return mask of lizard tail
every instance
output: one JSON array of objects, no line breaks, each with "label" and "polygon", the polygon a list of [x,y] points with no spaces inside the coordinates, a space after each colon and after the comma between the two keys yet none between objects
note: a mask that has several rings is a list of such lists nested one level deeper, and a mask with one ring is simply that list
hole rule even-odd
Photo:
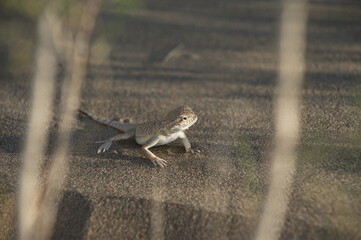
[{"label": "lizard tail", "polygon": [[97,123],[114,129],[120,131],[125,132],[132,128],[134,125],[135,124],[127,123],[122,123],[115,121],[103,119],[95,116],[82,110],[78,109],[78,114],[89,119]]}]

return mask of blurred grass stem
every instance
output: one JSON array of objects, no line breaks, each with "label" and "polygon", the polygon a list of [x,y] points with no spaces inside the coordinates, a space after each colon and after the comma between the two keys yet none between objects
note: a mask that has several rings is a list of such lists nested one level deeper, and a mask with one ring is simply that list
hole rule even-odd
[{"label": "blurred grass stem", "polygon": [[295,149],[299,139],[300,105],[299,96],[301,91],[305,65],[304,59],[306,32],[306,21],[307,17],[306,0],[283,0],[283,11],[281,21],[280,47],[279,83],[278,94],[275,106],[275,122],[276,128],[275,139],[276,145],[273,153],[270,180],[270,186],[263,211],[261,215],[256,238],[258,240],[274,240],[279,239],[284,222],[288,206],[293,180],[295,169],[296,153]]},{"label": "blurred grass stem", "polygon": [[33,239],[35,223],[39,212],[39,203],[42,194],[41,187],[39,182],[40,178],[40,166],[44,156],[44,152],[49,125],[51,118],[51,111],[53,103],[54,93],[54,84],[56,69],[55,67],[56,59],[52,40],[50,27],[45,17],[46,11],[39,17],[38,24],[38,42],[35,59],[36,65],[34,80],[32,99],[32,104],[28,128],[25,148],[23,156],[23,165],[20,173],[19,194],[18,198],[19,216],[19,238],[23,240],[29,239]]},{"label": "blurred grass stem", "polygon": [[96,0],[89,0],[84,7],[80,22],[78,31],[75,36],[74,44],[68,44],[67,48],[71,48],[72,54],[70,59],[65,57],[67,66],[69,67],[69,77],[65,79],[63,90],[63,94],[66,92],[62,106],[63,108],[63,117],[60,123],[59,131],[58,146],[55,153],[52,164],[49,171],[43,205],[43,213],[39,223],[41,228],[40,235],[40,239],[50,239],[54,227],[59,203],[62,197],[62,192],[63,186],[68,170],[68,165],[67,158],[75,114],[80,104],[80,92],[83,81],[86,75],[90,44],[90,38],[94,28],[100,5],[100,1]]},{"label": "blurred grass stem", "polygon": [[[76,111],[79,107],[81,86],[86,75],[90,44],[90,38],[93,31],[100,6],[101,0],[88,0],[84,5],[78,29],[73,40],[64,27],[64,23],[60,17],[56,15],[52,8],[51,4],[47,5],[39,21],[39,42],[37,58],[37,65],[33,95],[33,107],[30,120],[28,138],[24,156],[24,164],[21,177],[20,190],[19,218],[20,224],[20,239],[38,239],[43,240],[51,238],[56,218],[59,203],[62,197],[62,191],[68,169],[67,157],[74,119]],[[54,91],[55,65],[56,61],[54,45],[58,53],[66,55],[61,57],[69,70],[63,86],[62,118],[59,127],[59,134],[57,146],[49,171],[44,180],[44,185],[40,186],[40,166],[42,162],[46,136],[50,120]]]}]

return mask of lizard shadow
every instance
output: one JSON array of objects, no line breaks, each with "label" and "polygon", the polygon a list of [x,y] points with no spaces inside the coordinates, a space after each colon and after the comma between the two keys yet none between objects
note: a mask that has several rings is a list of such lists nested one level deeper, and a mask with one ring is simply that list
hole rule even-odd
[{"label": "lizard shadow", "polygon": [[[141,157],[139,146],[137,144],[133,139],[119,141],[113,142],[111,148],[105,152],[97,153],[97,149],[103,143],[96,143],[96,141],[103,140],[118,134],[113,130],[103,128],[101,131],[94,131],[90,132],[86,130],[78,130],[74,133],[72,141],[72,149],[71,154],[75,156],[88,158],[83,162],[88,166],[98,168],[100,168],[111,165],[125,164],[126,165],[139,165],[137,166],[147,165],[146,160]],[[76,139],[84,139],[83,141],[79,141]],[[135,153],[139,151],[139,153]],[[135,156],[139,155],[139,157]]]},{"label": "lizard shadow", "polygon": [[[82,161],[86,166],[100,168],[108,166],[123,165],[145,166],[152,167],[153,165],[150,161],[143,157],[139,146],[134,139],[125,140],[114,142],[109,150],[98,154],[97,150],[101,143],[94,143],[97,141],[103,140],[120,133],[114,130],[97,124],[85,118],[79,121],[77,127],[72,135],[69,152],[71,156],[76,157],[71,161]],[[207,153],[212,152],[213,158],[225,158],[223,149],[229,149],[230,145],[217,141],[204,142],[203,139],[225,139],[229,137],[217,131],[212,134],[212,129],[206,133],[192,133],[193,137],[192,146],[196,149],[201,150],[201,153],[196,155],[185,154],[184,149],[179,140],[167,145],[152,148],[152,151],[157,155],[166,159],[177,159],[181,162],[194,159],[194,164],[200,167],[208,164],[206,160],[209,157]],[[4,151],[13,154],[22,154],[25,136],[5,136],[0,139],[0,148]],[[51,129],[48,136],[45,155],[48,157],[53,155],[56,146],[57,136],[56,129]],[[260,149],[263,144],[259,144],[249,143],[255,155],[256,161],[261,158]],[[236,156],[231,154],[228,158],[233,158],[226,160],[233,162],[237,160]],[[255,136],[250,129],[249,136],[254,136],[258,139],[257,142],[264,138]],[[51,161],[47,159],[47,164]]]},{"label": "lizard shadow", "polygon": [[[88,128],[88,126],[84,129],[77,129],[73,134],[70,143],[69,153],[71,156],[85,158],[88,160],[83,162],[90,167],[103,167],[108,165],[121,164],[141,166],[154,166],[150,161],[143,157],[139,146],[134,139],[125,140],[114,142],[109,150],[101,153],[97,153],[97,150],[101,143],[94,143],[97,141],[106,139],[117,134],[114,130],[105,128],[102,126]],[[0,137],[0,150],[4,152],[16,155],[20,155],[24,152],[25,139],[25,135],[19,136],[6,136]],[[48,136],[45,148],[46,164],[50,163],[50,157],[53,156],[56,147],[57,137],[56,131],[51,131]],[[183,146],[173,144],[168,146],[154,147],[153,151],[158,154],[158,153],[177,154],[184,153]],[[20,162],[8,162],[12,165],[18,165]],[[90,162],[89,159],[95,160]]]},{"label": "lizard shadow", "polygon": [[[137,144],[134,139],[123,140],[114,142],[109,150],[105,152],[97,153],[97,149],[103,143],[94,143],[97,141],[107,139],[120,133],[113,129],[102,126],[86,118],[81,118],[80,121],[81,128],[74,132],[72,141],[73,143],[73,149],[72,154],[78,156],[83,156],[95,159],[91,164],[94,167],[102,167],[108,164],[119,164],[121,159],[122,164],[130,164],[138,166],[154,166],[148,159],[144,158],[141,152],[141,146]],[[184,154],[185,153],[184,146],[180,143],[180,139],[167,145],[157,146],[152,148],[153,153],[161,157],[165,154],[169,156]],[[86,139],[90,142],[77,141],[77,139]]]},{"label": "lizard shadow", "polygon": [[[119,163],[119,160],[125,161],[137,165],[148,165],[147,160],[141,157],[141,153],[135,154],[140,157],[135,157],[127,154],[128,152],[135,153],[140,148],[134,140],[127,140],[119,142],[114,142],[110,150],[103,153],[97,153],[97,148],[102,144],[94,142],[104,139],[106,139],[110,136],[116,135],[118,133],[109,134],[106,129],[101,131],[93,131],[94,135],[89,133],[87,130],[76,130],[73,134],[70,142],[69,155],[77,157],[82,157],[94,159],[92,166],[99,166]],[[19,136],[6,136],[0,137],[0,150],[7,153],[17,155],[22,155],[25,147],[25,135],[21,135]],[[50,163],[50,159],[55,152],[57,140],[57,135],[54,131],[50,131],[47,138],[45,148],[45,154],[46,158],[45,163],[46,165]],[[18,161],[8,163],[12,165],[19,165]]]},{"label": "lizard shadow", "polygon": [[[91,142],[86,146],[86,150],[84,151],[78,148],[72,151],[72,155],[85,157],[92,159],[89,161],[85,161],[85,165],[95,168],[101,168],[112,165],[114,166],[125,165],[130,165],[140,167],[154,167],[153,163],[152,163],[142,155],[141,146],[136,143],[134,139],[129,140],[125,140],[114,142],[109,150],[105,152],[97,153],[97,149],[102,143],[95,144]],[[181,154],[185,152],[183,146],[173,143],[171,144],[154,147],[152,148],[152,152],[156,155],[162,157],[162,155],[172,156]],[[77,134],[81,135],[83,133],[80,132]]]}]

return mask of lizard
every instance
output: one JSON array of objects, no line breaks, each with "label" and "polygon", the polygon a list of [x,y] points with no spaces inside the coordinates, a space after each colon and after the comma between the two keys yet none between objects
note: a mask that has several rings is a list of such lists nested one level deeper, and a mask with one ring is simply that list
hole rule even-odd
[{"label": "lizard", "polygon": [[144,156],[152,162],[155,166],[166,167],[167,161],[157,156],[150,151],[149,148],[167,144],[179,138],[181,139],[186,152],[194,152],[191,146],[191,144],[184,131],[191,127],[198,119],[198,117],[189,106],[181,106],[169,112],[162,119],[140,123],[133,123],[129,122],[123,123],[110,120],[102,119],[84,111],[78,110],[80,114],[98,123],[117,130],[123,133],[121,133],[104,141],[97,151],[99,153],[108,151],[114,141],[129,139],[134,138],[137,143],[142,146],[141,149]]}]

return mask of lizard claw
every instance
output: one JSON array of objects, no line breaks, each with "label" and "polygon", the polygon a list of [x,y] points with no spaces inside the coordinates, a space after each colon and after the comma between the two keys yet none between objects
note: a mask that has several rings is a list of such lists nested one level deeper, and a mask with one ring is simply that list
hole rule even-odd
[{"label": "lizard claw", "polygon": [[112,144],[112,142],[110,141],[108,142],[106,142],[99,147],[97,151],[97,153],[104,152],[108,150]]},{"label": "lizard claw", "polygon": [[167,161],[163,159],[158,157],[155,157],[150,159],[155,166],[160,166],[158,167],[164,168],[166,165]]},{"label": "lizard claw", "polygon": [[200,153],[202,152],[198,149],[186,149],[187,154],[188,152],[193,154]]}]

